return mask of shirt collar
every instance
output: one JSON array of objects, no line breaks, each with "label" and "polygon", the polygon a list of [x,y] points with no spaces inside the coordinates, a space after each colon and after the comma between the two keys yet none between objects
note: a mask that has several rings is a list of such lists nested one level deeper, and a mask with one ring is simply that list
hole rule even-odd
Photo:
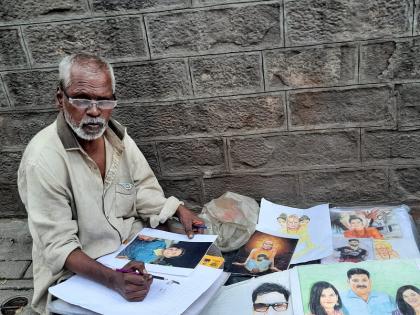
[{"label": "shirt collar", "polygon": [[[63,145],[66,150],[80,149],[80,145],[73,131],[66,121],[64,115],[61,110],[57,117],[57,132],[61,141]],[[126,128],[119,123],[113,119],[109,119],[108,126],[105,132],[105,135],[112,145],[116,147],[120,151],[122,151],[124,147],[123,144],[123,140],[125,133]]]},{"label": "shirt collar", "polygon": [[[350,288],[350,290],[348,290],[348,292],[347,296],[353,298],[360,298],[359,296],[354,293],[354,290],[353,292]],[[378,296],[377,292],[374,291],[370,291],[369,295],[369,299],[373,298],[371,297],[376,297]]]}]

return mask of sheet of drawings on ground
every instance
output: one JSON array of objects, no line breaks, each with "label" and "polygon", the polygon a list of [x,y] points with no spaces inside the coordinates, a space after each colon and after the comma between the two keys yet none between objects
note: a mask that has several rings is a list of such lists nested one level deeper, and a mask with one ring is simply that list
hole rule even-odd
[{"label": "sheet of drawings on ground", "polygon": [[216,314],[220,315],[243,314],[267,314],[267,311],[287,315],[298,314],[293,312],[292,299],[290,292],[289,270],[282,272],[277,272],[255,278],[228,286],[222,287],[214,298],[206,307],[200,315],[212,315]]},{"label": "sheet of drawings on ground", "polygon": [[234,273],[241,274],[256,275],[260,276],[265,274],[288,269],[291,260],[298,241],[298,239],[290,238],[284,238],[258,231],[255,231],[246,244],[239,249],[228,271]]},{"label": "sheet of drawings on ground", "polygon": [[307,209],[299,209],[275,204],[262,198],[257,230],[277,236],[289,238],[293,237],[300,239],[294,252],[291,263],[295,264],[318,259],[329,256],[333,253],[332,235],[329,210],[328,204],[323,204]]},{"label": "sheet of drawings on ground", "polygon": [[144,262],[147,270],[151,272],[156,272],[177,275],[189,275],[201,260],[209,248],[216,239],[215,235],[197,235],[192,239],[188,239],[187,236],[158,230],[145,228],[123,249],[117,253],[116,258],[126,261],[131,260]]},{"label": "sheet of drawings on ground", "polygon": [[413,306],[417,308],[420,301],[420,275],[419,260],[411,259],[409,260],[367,261],[359,263],[345,263],[335,264],[334,267],[319,264],[299,266],[291,270],[291,281],[294,310],[296,314],[322,314],[351,315],[362,314],[398,315],[412,314],[406,311]]},{"label": "sheet of drawings on ground", "polygon": [[[385,206],[337,208],[330,209],[331,222],[334,238],[334,247],[335,257],[340,252],[338,261],[359,262],[372,259],[375,260],[386,260],[403,258],[415,258],[420,257],[419,250],[411,227],[411,223],[407,207],[403,205],[398,206]],[[322,263],[330,263],[335,261],[332,256],[322,260]],[[368,251],[368,255],[365,255],[364,250]]]}]

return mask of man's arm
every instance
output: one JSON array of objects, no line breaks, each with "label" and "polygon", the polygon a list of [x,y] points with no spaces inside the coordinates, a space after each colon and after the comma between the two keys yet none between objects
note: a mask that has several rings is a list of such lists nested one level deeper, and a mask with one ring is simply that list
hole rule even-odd
[{"label": "man's arm", "polygon": [[148,274],[144,267],[143,263],[137,262],[131,262],[125,265],[123,269],[132,270],[134,273],[124,273],[118,272],[99,263],[88,256],[81,249],[76,249],[69,254],[65,262],[65,267],[72,272],[86,277],[120,293],[123,297],[129,301],[142,301],[146,296],[149,290],[153,280],[150,274]]}]

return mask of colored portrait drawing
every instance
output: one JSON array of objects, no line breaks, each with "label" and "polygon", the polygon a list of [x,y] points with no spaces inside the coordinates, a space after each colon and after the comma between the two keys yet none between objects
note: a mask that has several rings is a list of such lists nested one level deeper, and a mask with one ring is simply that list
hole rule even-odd
[{"label": "colored portrait drawing", "polygon": [[347,238],[371,238],[376,239],[395,238],[402,237],[401,233],[400,226],[391,208],[387,207],[378,207],[376,208],[369,208],[357,210],[343,211],[337,208],[331,211],[331,222],[333,230],[336,234],[341,235]]},{"label": "colored portrait drawing", "polygon": [[234,273],[249,274],[257,274],[259,275],[277,271],[281,271],[287,269],[298,241],[298,239],[293,239],[283,238],[256,231],[242,248],[240,248],[231,266],[229,271]]},{"label": "colored portrait drawing", "polygon": [[162,239],[140,234],[125,248],[116,257],[153,264],[168,266],[187,268],[195,268],[205,254],[212,243],[210,242],[195,242],[177,241]]},{"label": "colored portrait drawing", "polygon": [[377,260],[385,260],[396,259],[400,258],[400,257],[399,253],[395,250],[390,242],[385,240],[374,240],[373,244],[374,248],[375,258]]},{"label": "colored portrait drawing", "polygon": [[351,262],[356,263],[368,260],[374,259],[373,247],[372,240],[364,238],[359,239],[355,238],[351,238],[335,237],[333,240],[333,246],[334,250],[333,255],[322,259],[321,261],[323,264],[341,262]]},{"label": "colored portrait drawing", "polygon": [[369,315],[397,315],[420,314],[409,310],[420,311],[420,297],[419,293],[420,279],[420,271],[414,260],[402,260],[381,262],[369,261],[356,264],[352,263],[336,264],[334,268],[324,265],[303,266],[298,269],[299,276],[303,313],[309,315],[354,315],[360,314]]}]

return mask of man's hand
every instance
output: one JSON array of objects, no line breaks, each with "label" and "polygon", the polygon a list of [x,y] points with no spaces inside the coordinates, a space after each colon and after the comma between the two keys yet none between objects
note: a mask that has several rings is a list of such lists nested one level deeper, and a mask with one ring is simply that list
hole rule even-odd
[{"label": "man's hand", "polygon": [[194,232],[201,234],[203,233],[203,228],[200,228],[194,229],[194,224],[204,225],[204,222],[194,213],[183,205],[180,205],[177,210],[175,214],[179,219],[181,223],[184,227],[186,234],[189,238],[193,238],[194,234]]},{"label": "man's hand", "polygon": [[152,276],[148,274],[144,267],[144,264],[140,262],[131,261],[121,269],[124,270],[131,271],[126,273],[120,272],[115,271],[115,273],[112,281],[114,289],[122,295],[126,300],[134,302],[143,301],[148,293],[153,280]]}]

